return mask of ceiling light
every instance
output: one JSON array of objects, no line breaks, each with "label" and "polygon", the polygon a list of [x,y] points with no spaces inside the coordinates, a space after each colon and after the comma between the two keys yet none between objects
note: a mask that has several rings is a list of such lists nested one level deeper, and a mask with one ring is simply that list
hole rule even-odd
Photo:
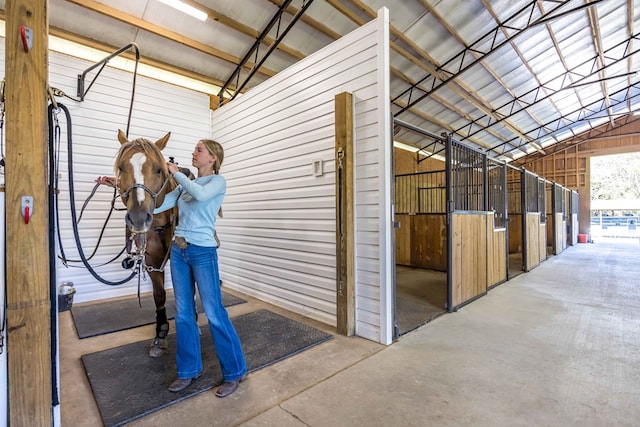
[{"label": "ceiling light", "polygon": [[208,18],[208,14],[192,6],[185,3],[180,0],[159,0],[160,2],[165,4],[200,20],[204,21]]}]

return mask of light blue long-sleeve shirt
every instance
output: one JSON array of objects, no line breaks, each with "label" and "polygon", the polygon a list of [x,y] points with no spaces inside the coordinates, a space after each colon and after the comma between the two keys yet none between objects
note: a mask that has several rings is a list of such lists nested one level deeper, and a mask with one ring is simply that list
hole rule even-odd
[{"label": "light blue long-sleeve shirt", "polygon": [[178,209],[178,223],[174,235],[183,237],[188,242],[200,246],[210,247],[218,245],[214,236],[216,217],[226,194],[226,180],[220,175],[210,175],[191,180],[181,172],[177,172],[173,175],[179,186],[166,195],[162,204],[154,210],[154,214],[162,212],[172,208],[177,205]]}]

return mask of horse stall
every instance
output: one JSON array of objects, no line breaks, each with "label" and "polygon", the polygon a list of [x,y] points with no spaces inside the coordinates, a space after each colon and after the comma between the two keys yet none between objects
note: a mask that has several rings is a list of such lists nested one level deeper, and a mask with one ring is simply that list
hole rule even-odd
[{"label": "horse stall", "polygon": [[[446,164],[443,157],[435,153],[444,153],[445,149],[441,138],[437,137],[401,121],[396,121],[394,127],[397,141],[402,141],[394,151],[395,178],[394,183],[394,208],[396,264],[395,309],[396,335],[401,335],[427,322],[445,312],[448,298],[447,283]],[[424,147],[420,150],[410,149],[416,145]]]},{"label": "horse stall", "polygon": [[521,274],[524,270],[524,252],[525,242],[524,238],[525,222],[526,217],[523,213],[524,200],[523,193],[523,184],[524,174],[522,169],[518,168],[509,167],[507,171],[507,205],[508,219],[507,223],[508,233],[508,273],[509,279]]},{"label": "horse stall", "polygon": [[547,234],[548,242],[547,242],[549,254],[554,255],[558,255],[566,248],[567,242],[566,209],[565,188],[558,183],[546,181],[547,204],[547,223],[551,225],[547,230]]},{"label": "horse stall", "polygon": [[[396,312],[399,333],[403,333],[408,299],[412,298],[413,303],[430,303],[441,310],[446,308],[450,311],[486,293],[488,289],[507,280],[507,190],[506,165],[444,136],[439,136],[400,120],[394,120],[395,140],[403,147],[422,147],[412,157],[406,150],[396,150],[395,163],[396,172],[395,179],[396,266]],[[405,275],[411,275],[415,280],[404,282]],[[424,323],[430,318],[414,316]]]},{"label": "horse stall", "polygon": [[524,243],[524,270],[528,272],[539,265],[543,261],[547,259],[547,234],[546,199],[545,180],[533,173],[523,169],[522,192],[525,219],[523,223],[524,229],[524,235],[523,239]]}]

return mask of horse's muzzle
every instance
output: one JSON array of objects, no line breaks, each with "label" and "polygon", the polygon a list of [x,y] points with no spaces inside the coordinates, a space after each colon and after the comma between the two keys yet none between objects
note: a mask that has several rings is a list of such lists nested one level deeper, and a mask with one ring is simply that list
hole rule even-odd
[{"label": "horse's muzzle", "polygon": [[146,233],[150,228],[153,220],[153,216],[151,213],[138,211],[129,211],[125,217],[125,222],[131,231],[135,233]]}]

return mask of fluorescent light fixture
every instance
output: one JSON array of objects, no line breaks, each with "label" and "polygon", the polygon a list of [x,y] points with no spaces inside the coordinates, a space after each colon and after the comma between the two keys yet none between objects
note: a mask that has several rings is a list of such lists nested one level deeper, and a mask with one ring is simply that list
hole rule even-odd
[{"label": "fluorescent light fixture", "polygon": [[419,151],[419,148],[414,146],[413,146],[400,142],[394,140],[394,147],[398,148],[415,153],[415,152]]},{"label": "fluorescent light fixture", "polygon": [[[160,69],[152,66],[139,63],[137,71],[139,75],[147,77],[210,95],[212,94],[217,95],[221,89],[220,86],[208,83],[203,81]],[[101,61],[112,52],[104,51],[86,46],[50,35],[49,34],[48,50],[92,62],[97,62]],[[135,61],[119,56],[109,60],[108,64],[110,67],[130,72],[134,72],[135,66]],[[6,37],[5,30],[5,21],[0,19],[0,37]]]},{"label": "fluorescent light fixture", "polygon": [[445,162],[445,157],[437,154],[433,154],[431,151],[423,150],[415,146],[400,142],[394,140],[394,147],[397,148],[408,151],[413,153],[420,152],[420,155],[425,156],[429,155],[431,158]]},{"label": "fluorescent light fixture", "polygon": [[160,2],[165,4],[200,20],[200,21],[204,21],[208,18],[208,14],[190,5],[185,3],[180,0],[159,0]]},{"label": "fluorescent light fixture", "polygon": [[[208,94],[218,94],[221,88],[215,85],[167,71],[163,70],[147,65],[139,63],[137,71],[139,75],[158,80],[196,91]],[[88,47],[50,35],[49,38],[49,50],[57,52],[92,62],[98,62],[103,60],[105,56],[111,53]],[[135,70],[135,64],[134,60],[125,58],[120,55],[109,60],[109,67],[131,72]],[[4,21],[0,21],[0,24],[4,24]]]}]

